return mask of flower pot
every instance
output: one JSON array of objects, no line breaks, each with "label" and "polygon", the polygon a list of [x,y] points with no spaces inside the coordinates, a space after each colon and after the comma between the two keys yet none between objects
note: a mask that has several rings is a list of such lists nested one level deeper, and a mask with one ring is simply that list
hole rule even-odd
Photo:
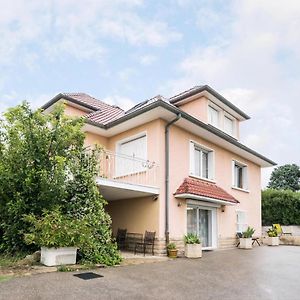
[{"label": "flower pot", "polygon": [[185,256],[188,258],[201,258],[202,256],[202,245],[200,244],[186,244],[185,247]]},{"label": "flower pot", "polygon": [[61,265],[76,264],[76,260],[77,248],[73,247],[52,248],[41,247],[41,263],[47,266],[56,266]]},{"label": "flower pot", "polygon": [[252,249],[252,238],[240,238],[239,242],[240,240],[240,243],[239,248],[244,249]]},{"label": "flower pot", "polygon": [[279,238],[278,236],[276,237],[267,237],[267,242],[268,246],[279,246]]},{"label": "flower pot", "polygon": [[168,257],[173,258],[177,258],[177,256],[178,250],[176,249],[168,249]]}]

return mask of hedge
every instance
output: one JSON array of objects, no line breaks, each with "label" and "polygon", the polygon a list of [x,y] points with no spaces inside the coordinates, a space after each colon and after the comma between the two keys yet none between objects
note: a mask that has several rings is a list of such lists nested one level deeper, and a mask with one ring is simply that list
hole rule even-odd
[{"label": "hedge", "polygon": [[265,226],[269,226],[275,223],[278,223],[282,225],[300,225],[300,193],[287,190],[280,190],[269,189],[262,191],[262,224]]}]

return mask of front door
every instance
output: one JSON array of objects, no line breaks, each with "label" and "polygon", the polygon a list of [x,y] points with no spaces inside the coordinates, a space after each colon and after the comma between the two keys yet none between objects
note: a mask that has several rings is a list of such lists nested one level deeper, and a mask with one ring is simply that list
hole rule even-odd
[{"label": "front door", "polygon": [[192,233],[196,234],[200,237],[202,244],[203,249],[209,249],[216,248],[216,242],[217,238],[216,229],[216,208],[198,206],[192,205],[188,205],[187,210],[187,233]]}]

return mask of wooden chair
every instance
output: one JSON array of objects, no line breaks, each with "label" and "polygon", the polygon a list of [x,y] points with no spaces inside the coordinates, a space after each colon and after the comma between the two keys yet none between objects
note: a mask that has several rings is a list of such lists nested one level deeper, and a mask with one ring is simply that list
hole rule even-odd
[{"label": "wooden chair", "polygon": [[276,229],[277,233],[279,236],[284,235],[291,235],[292,237],[292,233],[290,232],[284,232],[280,224],[274,224],[271,226]]},{"label": "wooden chair", "polygon": [[122,229],[118,228],[116,240],[118,246],[120,250],[125,249],[126,239],[126,237],[127,229]]},{"label": "wooden chair", "polygon": [[147,247],[151,247],[152,253],[153,256],[154,254],[154,246],[155,236],[156,232],[153,232],[145,231],[145,234],[143,242],[137,243],[136,242],[135,249],[135,255],[138,249],[142,249],[145,257],[145,255],[147,248]]}]

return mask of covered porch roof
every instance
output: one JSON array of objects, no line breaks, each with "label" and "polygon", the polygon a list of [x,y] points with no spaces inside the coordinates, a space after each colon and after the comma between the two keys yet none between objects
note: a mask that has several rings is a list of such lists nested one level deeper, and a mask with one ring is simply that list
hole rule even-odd
[{"label": "covered porch roof", "polygon": [[199,200],[225,205],[235,205],[240,202],[232,196],[223,189],[218,186],[214,183],[199,179],[193,178],[185,178],[183,182],[179,187],[174,194],[175,198],[181,198]]},{"label": "covered porch roof", "polygon": [[96,180],[102,195],[107,201],[112,201],[124,199],[140,198],[144,197],[153,196],[157,196],[159,193],[159,188],[145,185],[130,183],[121,182],[117,180],[112,180],[99,177]]}]

